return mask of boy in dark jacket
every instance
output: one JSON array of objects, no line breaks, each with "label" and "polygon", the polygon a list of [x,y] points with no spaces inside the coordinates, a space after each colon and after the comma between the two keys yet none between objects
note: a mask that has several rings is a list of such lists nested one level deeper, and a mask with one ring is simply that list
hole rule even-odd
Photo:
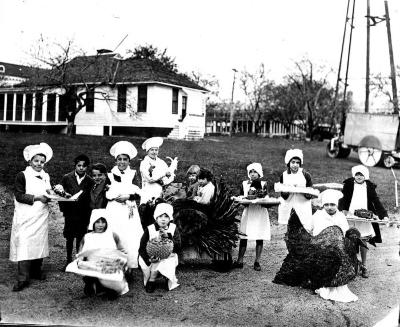
[{"label": "boy in dark jacket", "polygon": [[78,252],[80,243],[84,235],[86,234],[91,212],[90,203],[90,192],[94,185],[93,179],[86,173],[90,162],[89,158],[85,154],[80,154],[74,160],[74,170],[71,172],[63,176],[61,184],[65,192],[71,195],[77,194],[80,190],[82,192],[77,201],[63,202],[59,202],[59,206],[65,218],[65,222],[63,234],[66,239],[67,259],[67,264],[71,262],[73,249],[74,239],[76,239],[76,251]]}]

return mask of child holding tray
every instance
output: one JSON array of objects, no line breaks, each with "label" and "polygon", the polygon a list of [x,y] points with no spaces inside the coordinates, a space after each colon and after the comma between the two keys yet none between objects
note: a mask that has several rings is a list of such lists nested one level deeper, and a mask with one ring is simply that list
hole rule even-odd
[{"label": "child holding tray", "polygon": [[[259,263],[263,247],[263,240],[269,241],[271,238],[269,214],[267,209],[258,204],[250,204],[245,207],[242,215],[240,227],[240,232],[244,234],[240,238],[238,259],[233,265],[234,268],[243,268],[243,260],[247,245],[247,240],[256,240],[256,256],[254,264],[254,270],[260,271],[261,267]],[[250,195],[255,196],[264,197],[267,193],[267,182],[259,180],[263,177],[263,171],[260,163],[253,163],[247,166],[247,174],[249,179],[242,182],[241,190],[240,193],[246,197]]]},{"label": "child holding tray", "polygon": [[[312,210],[311,201],[312,195],[309,194],[281,192],[281,196],[283,200],[278,210],[278,222],[281,224],[287,224],[292,210],[293,208],[298,216],[302,224],[307,231],[310,231],[311,225]],[[303,152],[299,149],[291,149],[286,152],[285,161],[287,168],[280,177],[280,183],[281,183],[287,186],[302,187],[311,187],[312,185],[311,175],[302,168],[303,162]]]}]

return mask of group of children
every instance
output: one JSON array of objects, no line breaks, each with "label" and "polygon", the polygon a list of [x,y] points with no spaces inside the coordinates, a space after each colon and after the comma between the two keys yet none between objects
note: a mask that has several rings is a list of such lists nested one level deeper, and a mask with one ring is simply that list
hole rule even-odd
[{"label": "group of children", "polygon": [[[168,280],[168,290],[178,286],[175,271],[178,261],[177,251],[180,247],[180,234],[173,222],[173,207],[166,203],[159,203],[155,209],[153,222],[144,222],[139,215],[137,203],[144,204],[162,196],[163,188],[174,180],[174,171],[157,155],[164,139],[154,136],[141,144],[146,154],[140,165],[142,188],[138,186],[136,171],[130,168],[130,161],[137,156],[137,150],[130,142],[122,141],[115,143],[110,150],[116,164],[108,174],[105,164],[98,163],[92,165],[89,173],[90,161],[86,155],[78,155],[74,161],[74,170],[63,177],[60,184],[53,188],[56,193],[68,197],[81,191],[78,201],[58,202],[65,219],[63,235],[66,239],[67,265],[73,260],[72,254],[75,240],[76,252],[101,247],[122,250],[127,256],[128,275],[140,265],[143,273],[146,292],[154,292],[156,276],[160,273]],[[18,263],[18,278],[13,290],[18,292],[28,286],[31,278],[45,279],[41,267],[43,258],[48,256],[48,229],[49,203],[52,192],[49,175],[43,170],[44,165],[53,157],[53,151],[46,143],[25,147],[23,155],[29,166],[15,177],[15,208],[10,244],[10,260]],[[334,225],[340,226],[344,234],[349,227],[346,218],[338,211],[353,212],[357,209],[369,209],[382,218],[388,217],[375,191],[375,185],[369,181],[368,169],[361,165],[352,168],[352,177],[344,182],[343,194],[337,191],[333,193],[329,190],[322,193],[322,210],[312,214],[311,195],[298,193],[281,193],[282,200],[278,210],[278,222],[286,225],[293,209],[304,227],[311,235],[316,235],[325,228]],[[253,203],[245,206],[240,223],[240,239],[238,257],[232,267],[242,268],[248,240],[256,240],[256,255],[253,268],[257,271],[261,270],[260,260],[264,241],[271,240],[271,233],[268,209],[262,205]],[[212,201],[215,191],[211,172],[194,164],[187,172],[186,197],[207,205]],[[287,151],[284,161],[287,167],[280,177],[280,183],[290,186],[312,187],[311,175],[303,169],[303,152],[299,149],[292,149]],[[241,196],[265,197],[268,193],[267,183],[263,180],[263,169],[260,163],[253,163],[247,166],[247,179],[241,183]],[[149,257],[146,248],[148,241],[157,237],[167,238],[173,242],[173,251],[168,258]],[[359,229],[363,238],[373,243],[382,242],[377,224],[354,222],[355,227]],[[86,295],[95,294],[100,281],[91,278],[84,278]],[[361,249],[362,277],[368,278],[366,264],[366,250]],[[119,294],[127,292],[127,283],[110,289]]]}]

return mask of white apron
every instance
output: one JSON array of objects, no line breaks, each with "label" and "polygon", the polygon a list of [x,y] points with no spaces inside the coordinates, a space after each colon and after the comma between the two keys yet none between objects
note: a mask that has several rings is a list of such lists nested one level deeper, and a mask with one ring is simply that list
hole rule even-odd
[{"label": "white apron", "polygon": [[[303,226],[306,230],[310,230],[311,226],[312,216],[312,210],[311,201],[305,198],[303,194],[297,193],[290,193],[288,199],[282,201],[278,208],[278,224],[287,224],[290,216],[291,210],[294,209],[298,216]],[[298,172],[295,174],[288,174],[286,170],[283,174],[283,184],[288,185],[295,186],[306,187],[306,180],[303,174],[303,169],[299,168]]]},{"label": "white apron", "polygon": [[[365,182],[362,184],[354,183],[354,187],[351,202],[349,208],[349,212],[353,214],[355,210],[360,209],[368,209],[367,194],[367,186]],[[374,237],[375,233],[372,224],[369,222],[350,221],[349,223],[351,227],[355,227],[360,231],[361,237]]]},{"label": "white apron", "polygon": [[[157,157],[155,161],[148,156],[146,156],[143,160],[140,165],[140,169],[142,180],[142,194],[140,204],[146,203],[153,198],[158,198],[162,196],[163,187],[156,181],[162,177],[163,184],[166,185],[170,184],[174,178],[174,173],[169,177],[164,177],[166,173],[169,169],[168,165],[161,159]],[[152,165],[154,168],[151,173],[151,177],[150,174],[149,169]]]},{"label": "white apron", "polygon": [[[134,177],[136,172],[128,167],[125,171],[125,174],[120,174],[119,169],[115,166],[109,175],[111,183],[109,190],[106,192],[106,196],[109,201],[106,208],[109,226],[111,230],[118,234],[123,247],[125,248],[128,253],[128,268],[138,268],[138,250],[140,245],[140,241],[143,231],[136,203],[137,202],[128,200],[123,203],[112,200],[120,194],[129,194],[140,193],[140,188],[132,183]],[[115,181],[113,174],[121,177],[121,182]]]},{"label": "white apron", "polygon": [[[45,204],[40,201],[36,201],[31,205],[20,203],[14,198],[15,207],[12,226],[10,244],[10,260],[16,262],[26,260],[32,260],[47,257],[49,253],[48,244],[48,223],[49,209],[48,204]],[[43,171],[39,173],[35,172],[31,167],[27,167],[23,172],[25,176],[26,184],[26,194],[31,194],[36,196],[43,195],[47,195],[46,190],[51,188],[49,175]],[[40,174],[42,179],[35,177]]]},{"label": "white apron", "polygon": [[[96,233],[92,232],[85,235],[84,241],[84,245],[81,251],[82,253],[88,250],[99,249],[117,249],[117,248],[111,229],[107,228],[106,232],[100,233]],[[126,294],[129,290],[128,283],[124,277],[122,281],[107,280],[98,278],[100,284],[107,288],[116,291],[120,295]]]},{"label": "white apron", "polygon": [[[240,227],[239,231],[247,235],[245,236],[239,236],[243,239],[254,240],[270,240],[271,238],[270,223],[268,210],[260,205],[256,204],[250,204],[244,209],[241,220]],[[243,184],[244,196],[247,196],[251,184],[244,180]],[[265,184],[265,181],[260,182],[263,188]]]},{"label": "white apron", "polygon": [[[176,268],[178,264],[178,256],[176,253],[172,253],[168,258],[160,260],[159,262],[151,263],[150,266],[147,266],[144,260],[139,256],[139,264],[143,272],[144,278],[145,287],[150,277],[151,272],[157,271],[168,279],[168,285],[169,291],[179,286],[178,281],[175,274]],[[149,234],[149,240],[150,240],[159,236],[159,232],[155,228],[155,224],[148,226]],[[173,236],[177,225],[170,223],[167,233],[171,233]]]}]

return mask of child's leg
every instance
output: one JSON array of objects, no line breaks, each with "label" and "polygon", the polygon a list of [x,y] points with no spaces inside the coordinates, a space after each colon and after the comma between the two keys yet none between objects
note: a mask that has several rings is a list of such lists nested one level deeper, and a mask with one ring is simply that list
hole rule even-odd
[{"label": "child's leg", "polygon": [[34,279],[45,280],[46,276],[42,273],[42,268],[43,258],[39,259],[36,259],[31,261],[30,270],[30,277]]},{"label": "child's leg", "polygon": [[256,257],[255,262],[259,262],[260,260],[261,255],[263,247],[263,240],[256,240]]},{"label": "child's leg", "polygon": [[17,283],[15,284],[14,285],[12,290],[15,292],[18,292],[22,290],[29,285],[31,260],[24,260],[22,261],[18,261],[18,266]]},{"label": "child's leg", "polygon": [[361,273],[362,277],[367,278],[369,277],[369,275],[368,271],[366,267],[367,257],[367,251],[369,250],[363,247],[360,247],[361,259],[362,266],[361,267]]},{"label": "child's leg", "polygon": [[240,239],[239,248],[239,250],[237,262],[239,263],[243,263],[244,254],[245,254],[247,247],[247,239]]},{"label": "child's leg", "polygon": [[158,276],[159,272],[157,271],[151,271],[149,279],[150,282],[154,282]]},{"label": "child's leg", "polygon": [[67,258],[67,263],[68,263],[72,261],[72,257],[73,247],[74,238],[68,237],[67,239],[66,237],[66,242]]}]

